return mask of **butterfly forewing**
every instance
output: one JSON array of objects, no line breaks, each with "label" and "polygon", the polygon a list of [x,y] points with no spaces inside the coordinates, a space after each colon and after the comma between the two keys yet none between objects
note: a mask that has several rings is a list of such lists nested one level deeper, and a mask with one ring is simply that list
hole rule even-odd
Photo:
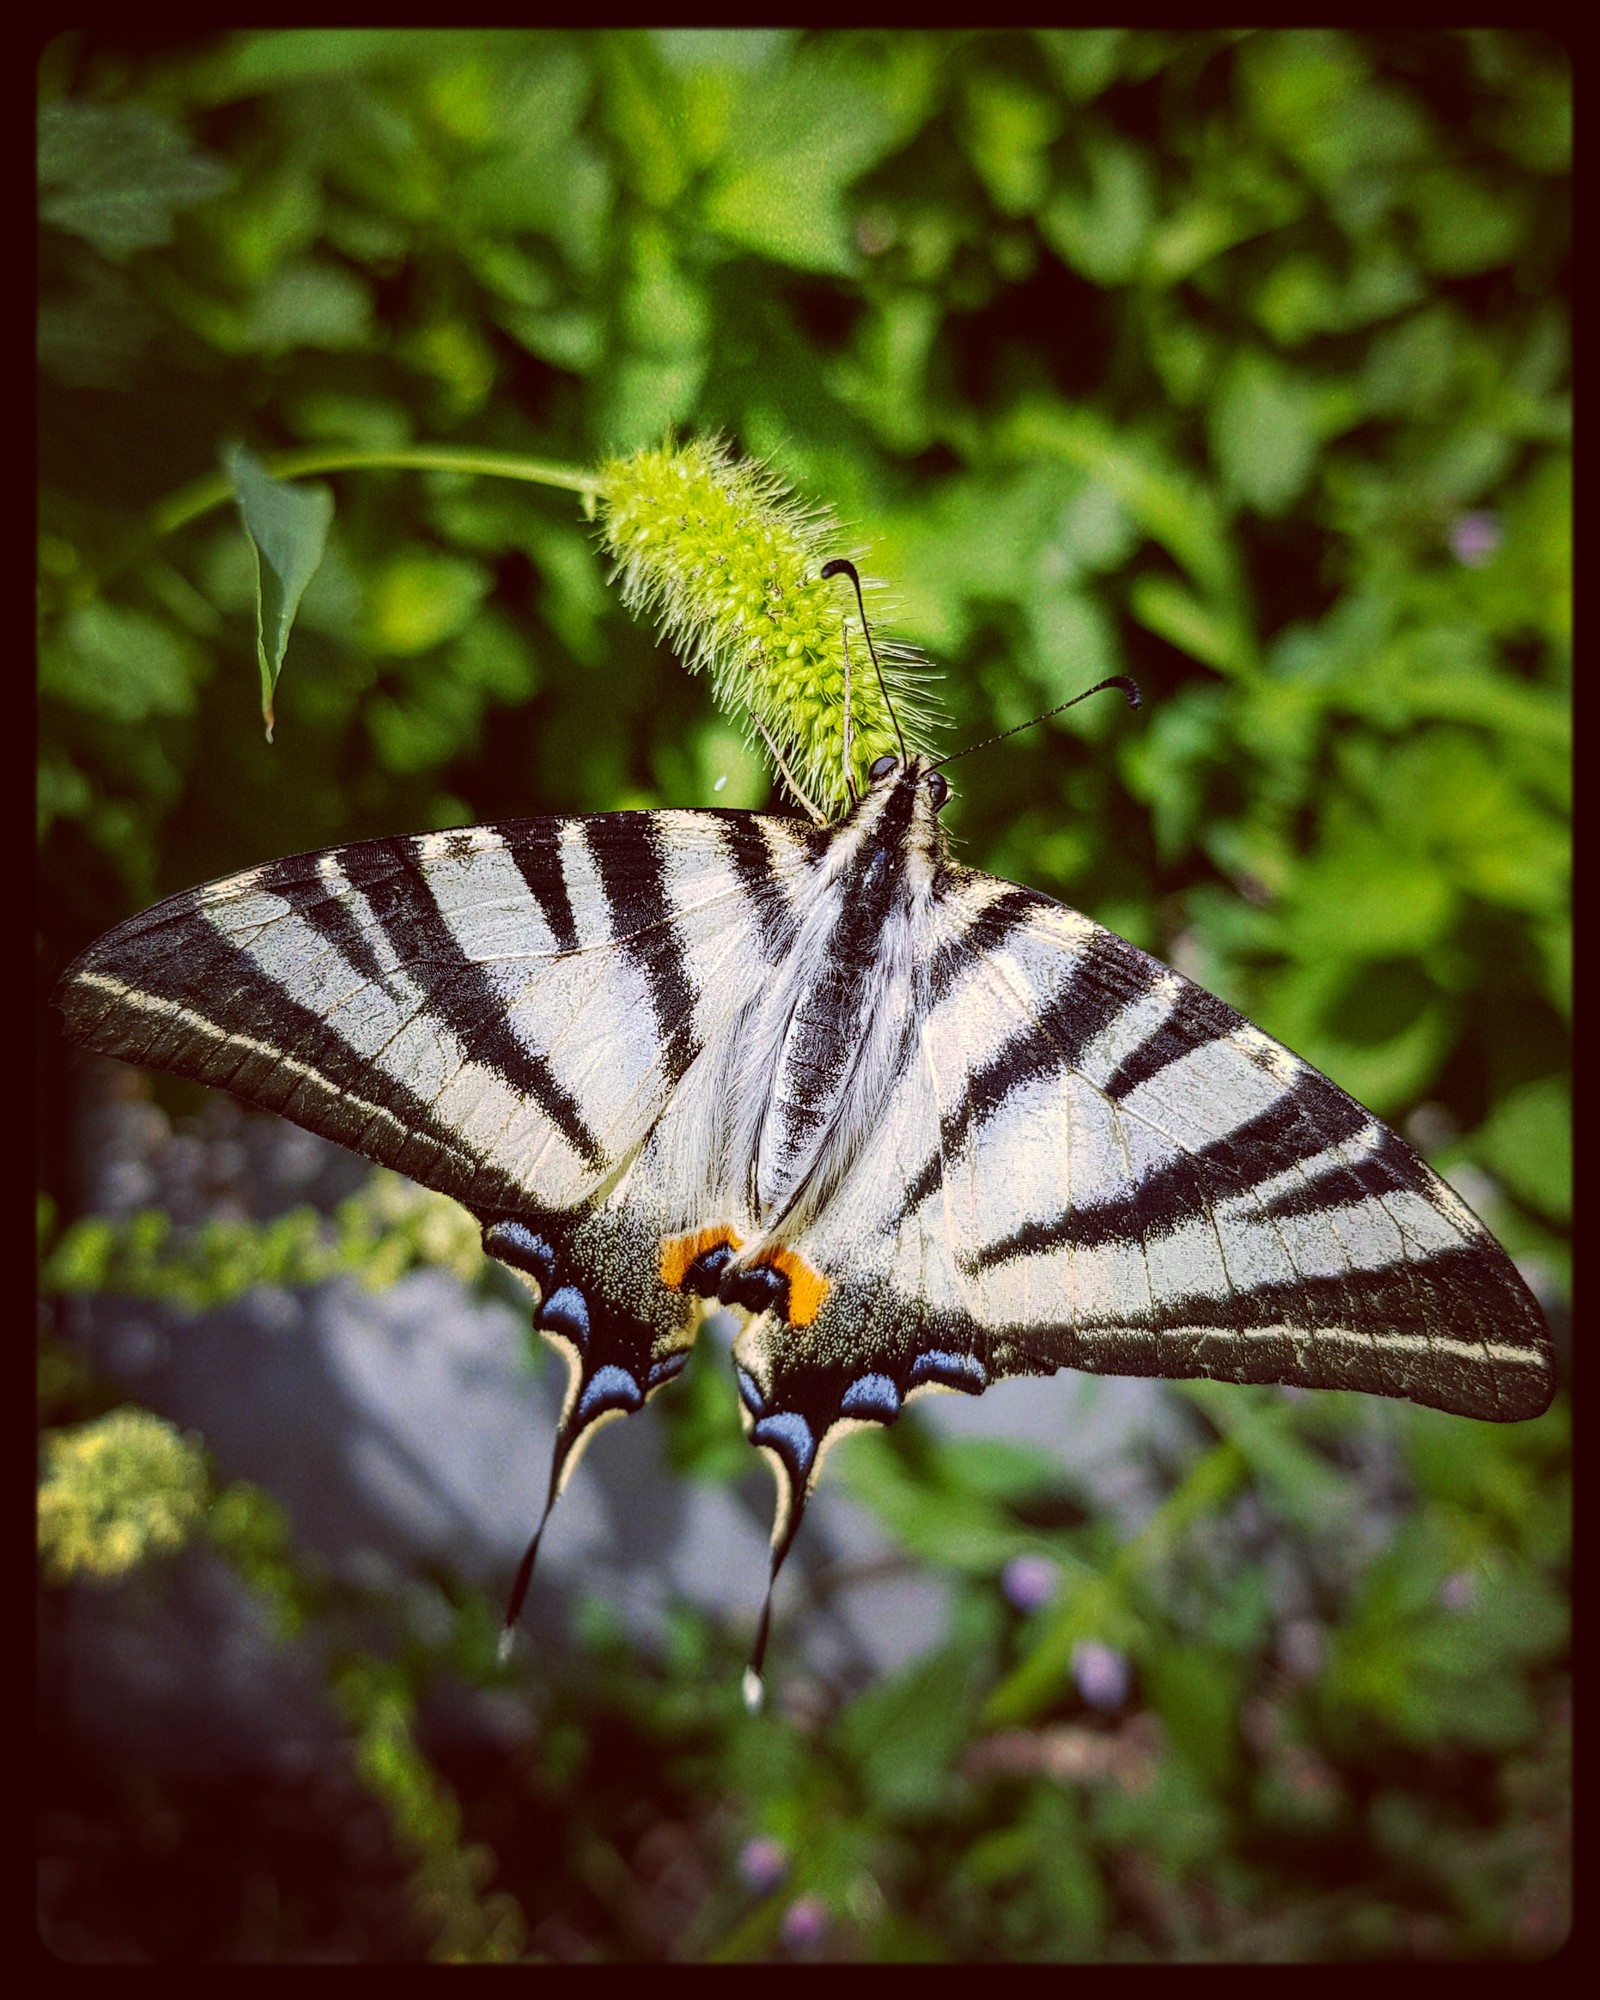
[{"label": "butterfly forewing", "polygon": [[571,1207],[627,1158],[739,993],[759,984],[769,933],[785,924],[784,876],[805,863],[804,837],[752,816],[685,813],[536,821],[364,844],[278,862],[172,898],[107,935],[75,963],[61,997],[72,1036],[106,1053],[196,1077],[284,1115],[483,1210],[526,1202]]},{"label": "butterfly forewing", "polygon": [[[461,1200],[486,1226],[490,1248],[539,1286],[541,1324],[576,1363],[569,1419],[598,1379],[616,1408],[635,1408],[691,1339],[702,1301],[658,1281],[659,1237],[689,1224],[706,1199],[694,1175],[634,1174],[652,1132],[708,1044],[717,1049],[786,948],[793,921],[789,883],[808,868],[815,838],[786,822],[733,813],[661,813],[534,821],[367,843],[278,862],[172,898],[100,939],[69,971],[61,993],[70,1034],[97,1050],[222,1087]],[[627,1202],[605,1199],[625,1182]]]}]

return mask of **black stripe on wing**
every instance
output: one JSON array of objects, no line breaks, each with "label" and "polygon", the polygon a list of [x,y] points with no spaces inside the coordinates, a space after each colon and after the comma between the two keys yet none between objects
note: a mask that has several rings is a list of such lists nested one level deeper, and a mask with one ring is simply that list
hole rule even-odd
[{"label": "black stripe on wing", "polygon": [[818,953],[791,1020],[778,1087],[783,1133],[781,1156],[800,1158],[833,1114],[842,1082],[859,1058],[868,1019],[884,997],[883,941],[886,927],[903,899],[907,859],[906,835],[917,802],[913,787],[901,784],[889,796],[872,829],[833,884],[838,914]]},{"label": "black stripe on wing", "polygon": [[729,812],[717,814],[725,852],[746,895],[759,932],[763,957],[770,967],[780,963],[792,944],[797,922],[780,881],[760,820],[749,814]]},{"label": "black stripe on wing", "polygon": [[[200,894],[192,891],[136,918],[101,940],[68,969],[59,997],[73,1038],[107,1055],[184,1075],[243,1097],[481,1210],[513,1209],[525,1197],[498,1169],[463,1145],[458,1134],[421,1097],[374,1066],[213,927]],[[113,980],[121,991],[108,994],[94,979]]]},{"label": "black stripe on wing", "polygon": [[1555,1393],[1553,1352],[1540,1310],[1510,1261],[1492,1242],[1468,1244],[1399,1265],[1257,1286],[1227,1295],[1169,1296],[1147,1309],[1056,1328],[996,1329],[990,1351],[1004,1372],[1049,1372],[1065,1366],[1101,1373],[1290,1384],[1398,1396],[1457,1414],[1498,1421],[1516,1421],[1542,1414]]},{"label": "black stripe on wing", "polygon": [[648,985],[662,1053],[660,1060],[668,1089],[674,1089],[701,1050],[693,1019],[698,993],[684,957],[681,933],[658,832],[650,816],[638,813],[596,816],[585,824],[585,838],[610,909],[613,944],[641,971]]},{"label": "black stripe on wing", "polygon": [[[1280,1100],[1224,1137],[1192,1152],[1178,1151],[1122,1196],[1091,1204],[1066,1204],[1056,1216],[1031,1221],[978,1250],[971,1257],[972,1271],[994,1268],[1016,1257],[1066,1246],[1088,1247],[1171,1229],[1208,1212],[1211,1205],[1246,1193],[1366,1129],[1373,1122],[1355,1101],[1316,1072],[1304,1069]],[[1392,1143],[1338,1174],[1337,1186],[1358,1188],[1356,1199],[1406,1186],[1427,1194],[1427,1176],[1401,1142],[1388,1135]],[[1285,1216],[1306,1210],[1287,1205],[1276,1212]]]},{"label": "black stripe on wing", "polygon": [[1103,1086],[1105,1095],[1119,1102],[1171,1064],[1185,1059],[1206,1042],[1227,1038],[1243,1025],[1242,1017],[1223,1002],[1189,981],[1180,981],[1170,1012],[1121,1062]]},{"label": "black stripe on wing", "polygon": [[1267,1220],[1292,1219],[1328,1211],[1387,1194],[1411,1190],[1429,1198],[1430,1177],[1415,1155],[1396,1134],[1373,1119],[1368,1121],[1377,1137],[1344,1163],[1330,1165],[1304,1176],[1274,1194],[1257,1198],[1255,1213]]},{"label": "black stripe on wing", "polygon": [[[997,1114],[1012,1093],[1037,1078],[1059,1074],[1076,1067],[1086,1049],[1129,1005],[1153,992],[1164,972],[1110,933],[1096,929],[1060,991],[968,1075],[961,1097],[941,1114],[940,1143],[911,1178],[900,1212],[908,1213],[942,1184],[944,1161],[958,1155],[972,1129]],[[1038,910],[1040,899],[1032,898],[1031,911],[994,907],[994,928],[1016,929]],[[982,959],[978,954],[972,969],[981,975]],[[954,943],[965,946],[970,932]]]},{"label": "black stripe on wing", "polygon": [[370,842],[341,852],[340,860],[353,886],[364,895],[401,965],[424,988],[429,1006],[450,1028],[470,1060],[494,1071],[515,1094],[536,1104],[586,1165],[598,1172],[607,1165],[605,1152],[578,1104],[539,1054],[517,1038],[507,1017],[505,1003],[484,966],[466,956],[428,886],[415,839]]},{"label": "black stripe on wing", "polygon": [[1000,947],[1044,910],[1057,907],[1048,897],[1019,887],[1008,886],[1003,894],[985,906],[962,932],[941,942],[934,951],[928,968],[927,985],[929,1005],[939,1004],[963,974],[976,970],[980,955]]},{"label": "black stripe on wing", "polygon": [[[259,872],[258,888],[279,898],[314,931],[336,949],[355,971],[374,983],[382,982],[384,971],[367,930],[359,920],[352,898],[339,892],[338,880],[329,881],[315,857],[295,856],[264,866]],[[346,859],[361,854],[362,846],[353,846],[337,857],[338,873],[347,881]]]},{"label": "black stripe on wing", "polygon": [[571,823],[558,820],[512,822],[498,829],[508,853],[548,925],[559,953],[577,952],[580,941],[562,864],[562,829]]}]

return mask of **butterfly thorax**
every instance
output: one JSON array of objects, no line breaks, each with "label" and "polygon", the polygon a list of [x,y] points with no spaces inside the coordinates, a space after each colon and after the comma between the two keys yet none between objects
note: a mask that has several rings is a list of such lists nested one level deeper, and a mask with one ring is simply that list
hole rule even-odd
[{"label": "butterfly thorax", "polygon": [[737,1121],[754,1213],[759,1227],[795,1226],[827,1199],[851,1165],[899,1075],[915,1020],[915,985],[944,859],[944,842],[918,761],[874,788],[835,827],[800,902],[795,947],[755,1010],[738,1057],[737,1101],[755,1115]]}]

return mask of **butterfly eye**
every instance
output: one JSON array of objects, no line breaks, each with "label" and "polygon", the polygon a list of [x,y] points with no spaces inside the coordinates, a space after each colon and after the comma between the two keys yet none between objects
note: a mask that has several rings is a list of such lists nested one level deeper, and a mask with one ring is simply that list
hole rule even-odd
[{"label": "butterfly eye", "polygon": [[932,772],[928,778],[928,791],[935,812],[941,811],[949,796],[949,785],[940,772]]},{"label": "butterfly eye", "polygon": [[898,758],[892,754],[886,754],[875,760],[869,770],[869,780],[875,784],[895,771],[898,767]]}]

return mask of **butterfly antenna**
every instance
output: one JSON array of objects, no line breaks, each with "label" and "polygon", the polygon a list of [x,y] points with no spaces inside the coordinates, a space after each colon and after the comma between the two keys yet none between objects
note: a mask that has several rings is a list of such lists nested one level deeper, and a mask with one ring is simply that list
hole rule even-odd
[{"label": "butterfly antenna", "polygon": [[826,817],[813,803],[794,777],[777,744],[753,708],[749,707],[748,712],[755,727],[762,737],[780,772],[792,792],[817,826],[827,825]]},{"label": "butterfly antenna", "polygon": [[843,758],[843,770],[845,782],[852,805],[858,802],[853,779],[851,760],[851,691],[850,684],[851,664],[848,643],[848,624],[846,619],[842,627],[844,665]]},{"label": "butterfly antenna", "polygon": [[1112,688],[1120,689],[1125,695],[1131,710],[1141,707],[1141,694],[1136,682],[1129,676],[1117,675],[1105,679],[1067,701],[1027,722],[975,743],[936,761],[930,768],[934,769],[1031,728],[1099,692]]},{"label": "butterfly antenna", "polygon": [[825,580],[841,574],[849,577],[857,597],[864,633],[876,672],[879,684],[895,733],[902,763],[907,760],[906,744],[889,693],[867,620],[859,575],[853,563],[843,558],[829,560],[821,567],[820,576]]}]

